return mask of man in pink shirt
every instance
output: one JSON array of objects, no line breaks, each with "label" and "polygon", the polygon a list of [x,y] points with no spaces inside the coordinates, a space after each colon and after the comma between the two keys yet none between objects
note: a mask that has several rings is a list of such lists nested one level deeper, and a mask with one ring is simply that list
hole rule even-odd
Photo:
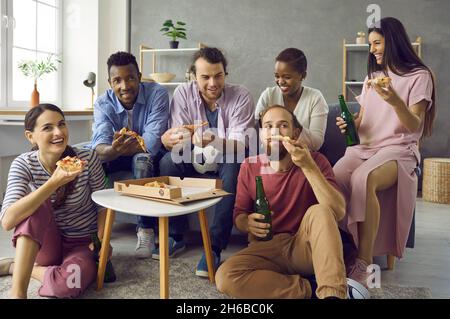
[{"label": "man in pink shirt", "polygon": [[[352,280],[346,279],[342,244],[337,222],[343,218],[345,213],[345,200],[338,189],[331,165],[323,155],[317,152],[312,152],[301,142],[297,141],[302,129],[293,113],[281,106],[275,105],[265,110],[260,119],[262,141],[266,150],[266,154],[248,158],[242,163],[239,175],[234,212],[234,223],[239,230],[249,234],[249,246],[228,259],[219,268],[216,274],[217,287],[219,291],[236,298],[338,298],[355,297],[352,293],[356,288],[361,296],[368,297],[368,291],[360,284]],[[272,212],[272,228],[273,238],[268,241],[258,241],[257,238],[265,238],[271,225],[257,221],[264,216],[253,212],[256,195],[255,176],[262,177],[266,197]],[[289,136],[290,141],[281,141],[272,137],[276,135]]]},{"label": "man in pink shirt", "polygon": [[[161,138],[163,144],[168,152],[161,159],[159,167],[161,176],[166,176],[203,177],[212,176],[222,180],[224,190],[233,195],[224,197],[216,207],[210,230],[213,253],[216,269],[220,261],[220,253],[227,246],[233,225],[232,215],[236,190],[236,186],[240,165],[244,158],[247,129],[254,128],[254,112],[255,106],[249,91],[242,86],[225,83],[227,72],[227,62],[221,51],[216,48],[203,48],[194,54],[193,63],[193,72],[195,76],[195,81],[178,86],[174,93],[170,106],[169,129]],[[169,239],[169,255],[171,256],[184,249],[183,233],[186,223],[185,215],[177,218],[172,218],[170,222],[172,235]],[[196,275],[208,278],[206,259],[203,255],[196,269]],[[208,154],[214,153],[205,166],[201,157],[191,155],[197,153]],[[159,249],[152,255],[155,259],[159,258]],[[193,128],[194,124],[204,124]]]}]

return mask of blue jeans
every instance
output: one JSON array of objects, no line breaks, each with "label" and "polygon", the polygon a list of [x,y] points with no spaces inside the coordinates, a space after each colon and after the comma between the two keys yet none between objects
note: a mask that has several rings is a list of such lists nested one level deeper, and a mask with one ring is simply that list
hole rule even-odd
[{"label": "blue jeans", "polygon": [[[218,173],[214,173],[202,175],[196,171],[191,163],[185,163],[175,164],[171,157],[171,153],[167,152],[162,158],[159,163],[160,176],[196,177],[209,178],[215,178],[219,177],[222,181],[224,190],[234,195],[224,196],[217,206],[215,206],[215,211],[214,218],[210,226],[210,233],[212,246],[216,247],[221,250],[227,248],[233,225],[233,214],[238,175],[240,167],[240,163],[218,163]],[[186,215],[185,215],[170,218],[169,224],[174,234],[181,235],[187,228],[188,224]]]},{"label": "blue jeans", "polygon": [[[133,156],[126,156],[120,157],[113,161],[102,164],[106,174],[109,178],[112,185],[114,181],[129,179],[136,179],[147,178],[155,176],[154,163],[149,153],[138,153]],[[143,228],[155,228],[157,218],[143,216],[138,216],[138,227]]]}]

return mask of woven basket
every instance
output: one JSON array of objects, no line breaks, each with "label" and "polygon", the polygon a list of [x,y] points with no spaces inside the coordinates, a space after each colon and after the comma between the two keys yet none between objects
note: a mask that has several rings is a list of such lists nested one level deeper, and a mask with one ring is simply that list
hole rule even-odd
[{"label": "woven basket", "polygon": [[446,204],[450,204],[450,158],[428,158],[424,160],[424,170],[422,190],[422,195],[424,200],[427,201],[441,203]]}]

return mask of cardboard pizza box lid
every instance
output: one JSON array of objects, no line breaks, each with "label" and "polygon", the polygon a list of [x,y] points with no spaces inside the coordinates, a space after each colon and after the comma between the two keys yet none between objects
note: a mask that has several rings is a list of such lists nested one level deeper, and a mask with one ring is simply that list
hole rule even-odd
[{"label": "cardboard pizza box lid", "polygon": [[[142,198],[179,205],[195,201],[206,199],[226,196],[231,194],[223,190],[222,189],[222,181],[219,179],[195,178],[183,178],[168,176],[160,176],[151,178],[137,179],[118,181],[114,183],[114,187],[115,191],[124,195]],[[169,188],[149,187],[144,185],[153,181],[157,181],[167,184]]]}]

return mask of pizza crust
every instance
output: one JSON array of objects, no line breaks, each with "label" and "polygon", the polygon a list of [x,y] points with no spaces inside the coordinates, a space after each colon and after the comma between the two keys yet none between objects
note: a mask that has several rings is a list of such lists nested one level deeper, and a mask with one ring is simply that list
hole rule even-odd
[{"label": "pizza crust", "polygon": [[391,82],[391,78],[389,77],[379,77],[372,79],[368,80],[368,85],[375,85],[375,84],[381,87],[387,88],[390,84]]},{"label": "pizza crust", "polygon": [[198,128],[208,125],[208,122],[206,121],[201,122],[203,123],[197,124],[191,124],[183,125],[182,127],[187,129],[191,131],[191,132],[195,132]]},{"label": "pizza crust", "polygon": [[68,172],[72,172],[80,170],[84,167],[83,166],[87,164],[87,161],[79,159],[78,157],[74,157],[66,156],[66,157],[60,160],[56,163],[57,166],[62,168],[64,171]]},{"label": "pizza crust", "polygon": [[166,188],[168,188],[168,185],[164,183],[156,181],[152,181],[154,182],[151,182],[144,184],[144,186],[149,187]]},{"label": "pizza crust", "polygon": [[288,136],[276,135],[275,135],[273,136],[268,137],[268,139],[275,140],[283,141],[287,142],[292,143],[295,141],[293,140]]}]

